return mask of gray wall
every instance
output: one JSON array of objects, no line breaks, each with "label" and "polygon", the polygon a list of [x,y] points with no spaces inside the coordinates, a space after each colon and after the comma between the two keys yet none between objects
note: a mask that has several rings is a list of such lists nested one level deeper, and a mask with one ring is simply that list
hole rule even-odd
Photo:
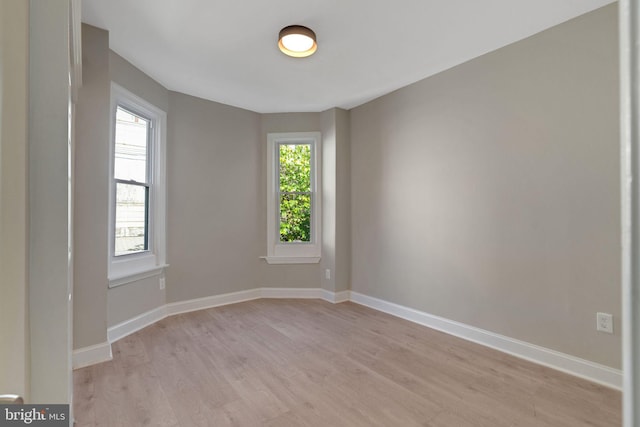
[{"label": "gray wall", "polygon": [[109,50],[109,36],[107,31],[83,24],[83,85],[78,94],[76,125],[75,170],[74,247],[75,251],[74,270],[74,348],[82,348],[107,341],[106,328],[165,304],[165,290],[159,290],[159,275],[108,290],[107,264],[108,258],[108,165],[110,126],[110,86],[112,81],[166,111],[168,107],[168,91],[118,55]]},{"label": "gray wall", "polygon": [[[351,110],[352,224],[352,290],[620,369],[620,284],[617,18],[615,4],[588,14]],[[615,335],[595,332],[595,317],[597,310],[614,314]]]},{"label": "gray wall", "polygon": [[159,289],[159,276],[155,276],[146,278],[109,289],[107,293],[107,322],[109,327],[131,319],[141,314],[152,310],[165,304],[166,300],[166,288],[162,290]]},{"label": "gray wall", "polygon": [[[107,293],[107,326],[112,326],[163,305],[166,300],[166,289],[161,290],[159,281],[161,276],[156,276],[140,280],[109,289]],[[109,72],[110,80],[168,113],[169,103],[169,92],[162,86],[114,52],[109,50]],[[108,192],[102,196],[108,198]],[[107,222],[104,227],[109,227]],[[169,136],[166,143],[169,144]]]},{"label": "gray wall", "polygon": [[[322,181],[322,207],[323,213],[322,224],[323,241],[321,267],[323,272],[322,279],[322,287],[328,290],[336,292],[348,290],[350,286],[350,181],[350,131],[349,112],[345,110],[334,108],[321,113],[322,127]],[[327,270],[329,274],[327,279]]]},{"label": "gray wall", "polygon": [[[259,197],[259,231],[257,243],[260,249],[260,256],[267,256],[267,197],[267,133],[304,132],[312,132],[321,131],[321,113],[275,113],[273,114],[261,114],[260,119],[260,131],[258,143],[260,155],[260,161],[258,166],[259,174],[256,181]],[[261,260],[256,273],[258,287],[286,287],[317,288],[321,286],[321,264],[275,265],[270,265]]]},{"label": "gray wall", "polygon": [[79,91],[76,112],[75,162],[74,247],[74,349],[101,343],[106,341],[107,314],[108,206],[108,193],[109,189],[108,174],[110,88],[109,65],[109,41],[107,32],[94,27],[82,24],[83,77],[83,85]]},{"label": "gray wall", "polygon": [[168,90],[120,56],[111,50],[109,52],[109,67],[111,80],[150,103],[164,111],[167,112],[169,107],[169,94]]},{"label": "gray wall", "polygon": [[259,191],[257,185],[260,176],[259,137],[259,114],[177,93],[171,91],[168,124],[167,169],[168,185],[168,210],[167,214],[168,246],[167,295],[168,303],[254,288],[256,284],[255,270],[260,260],[257,236],[261,233]]},{"label": "gray wall", "polygon": [[335,291],[341,291],[350,289],[351,285],[351,201],[351,173],[350,162],[351,158],[350,121],[350,112],[335,108],[336,138],[336,212],[336,224],[335,233],[336,249],[335,276]]},{"label": "gray wall", "polygon": [[259,114],[178,93],[171,92],[168,125],[169,139],[167,155],[168,197],[168,245],[167,302],[174,302],[261,287],[290,287],[311,288],[320,286],[320,264],[292,265],[269,265],[259,257],[266,255],[266,147],[267,133],[317,131],[321,128],[319,113]]}]

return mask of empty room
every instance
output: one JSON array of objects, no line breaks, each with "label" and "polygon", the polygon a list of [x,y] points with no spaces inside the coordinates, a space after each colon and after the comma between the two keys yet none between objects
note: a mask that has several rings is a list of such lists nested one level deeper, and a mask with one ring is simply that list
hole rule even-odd
[{"label": "empty room", "polygon": [[2,211],[2,394],[0,404],[68,404],[66,418],[78,426],[622,426],[637,426],[637,365],[629,362],[638,346],[626,292],[635,286],[632,239],[636,220],[626,194],[625,168],[635,170],[621,146],[626,131],[620,30],[625,3],[609,0],[363,1],[77,0],[8,1],[2,7],[3,86],[1,179]]}]

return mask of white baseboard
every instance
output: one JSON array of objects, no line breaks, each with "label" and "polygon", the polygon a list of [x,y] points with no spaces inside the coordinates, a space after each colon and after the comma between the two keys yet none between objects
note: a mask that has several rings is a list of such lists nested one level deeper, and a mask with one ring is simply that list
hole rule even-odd
[{"label": "white baseboard", "polygon": [[489,347],[538,364],[542,365],[616,389],[622,390],[622,371],[553,350],[511,338],[454,321],[376,298],[351,291],[350,296],[351,301],[452,335]]},{"label": "white baseboard", "polygon": [[242,302],[261,298],[261,288],[254,288],[254,289],[224,294],[201,298],[167,304],[166,308],[168,316],[220,306]]},{"label": "white baseboard", "polygon": [[350,297],[350,291],[343,291],[335,292],[320,288],[277,288],[261,287],[260,290],[260,298],[277,298],[308,299],[321,299],[333,303],[339,303],[349,301]]},{"label": "white baseboard", "polygon": [[112,343],[155,323],[163,319],[167,316],[167,306],[163,305],[147,312],[108,328],[107,331],[107,335],[109,343]]},{"label": "white baseboard", "polygon": [[261,298],[278,298],[285,299],[289,298],[296,299],[321,299],[323,290],[319,288],[275,288],[263,287],[259,289]]},{"label": "white baseboard", "polygon": [[73,370],[100,363],[112,360],[112,354],[109,342],[104,342],[102,343],[74,350],[73,351],[72,364]]},{"label": "white baseboard", "polygon": [[335,304],[350,301],[350,291],[342,291],[334,292],[323,289],[321,289],[321,294],[320,298],[324,300]]}]

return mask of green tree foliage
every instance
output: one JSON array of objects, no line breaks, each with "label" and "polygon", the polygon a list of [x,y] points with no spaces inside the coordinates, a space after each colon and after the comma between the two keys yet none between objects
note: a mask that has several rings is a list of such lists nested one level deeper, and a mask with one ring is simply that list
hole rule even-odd
[{"label": "green tree foliage", "polygon": [[310,230],[311,216],[311,146],[307,144],[280,144],[279,149],[280,208],[280,242],[292,242],[296,241],[309,242],[311,238]]}]

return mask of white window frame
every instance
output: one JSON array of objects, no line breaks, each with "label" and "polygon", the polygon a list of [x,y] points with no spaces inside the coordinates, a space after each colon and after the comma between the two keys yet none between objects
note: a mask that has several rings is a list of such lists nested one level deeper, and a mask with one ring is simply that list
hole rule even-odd
[{"label": "white window frame", "polygon": [[[125,89],[112,81],[111,88],[110,132],[109,165],[109,185],[108,270],[109,288],[140,280],[144,278],[162,274],[166,264],[166,112]],[[131,254],[115,256],[115,219],[116,185],[114,170],[116,111],[118,106],[151,121],[149,148],[150,185],[149,196],[148,242],[148,250]]]},{"label": "white window frame", "polygon": [[[298,132],[296,133],[268,133],[267,138],[268,153],[267,158],[267,181],[268,187],[267,192],[268,196],[267,207],[267,238],[268,250],[265,259],[269,264],[291,264],[318,263],[321,258],[321,223],[321,202],[322,198],[321,191],[321,132]],[[312,195],[311,230],[311,242],[280,242],[279,215],[279,144],[288,144],[297,143],[311,145],[311,191]]]}]

